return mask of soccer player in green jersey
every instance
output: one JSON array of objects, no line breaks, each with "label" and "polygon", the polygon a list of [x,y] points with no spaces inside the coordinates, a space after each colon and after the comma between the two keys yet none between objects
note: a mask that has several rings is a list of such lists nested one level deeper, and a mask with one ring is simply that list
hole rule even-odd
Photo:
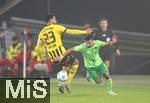
[{"label": "soccer player in green jersey", "polygon": [[110,95],[117,95],[116,93],[112,91],[112,80],[110,76],[109,71],[107,67],[101,59],[99,55],[99,49],[104,46],[108,45],[112,45],[116,43],[117,42],[117,38],[115,37],[112,38],[112,41],[107,42],[103,42],[98,40],[92,40],[94,39],[92,35],[88,35],[85,39],[85,43],[79,45],[75,47],[69,49],[64,53],[63,57],[66,57],[64,56],[71,54],[69,53],[76,51],[74,52],[78,52],[82,53],[84,60],[85,67],[90,76],[97,84],[101,82],[100,77],[103,76],[104,76],[105,79],[106,77],[106,85],[107,93]]}]

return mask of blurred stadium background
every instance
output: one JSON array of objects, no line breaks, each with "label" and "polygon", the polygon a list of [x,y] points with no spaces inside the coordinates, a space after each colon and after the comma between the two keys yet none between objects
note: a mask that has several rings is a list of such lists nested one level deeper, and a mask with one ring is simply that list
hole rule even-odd
[{"label": "blurred stadium background", "polygon": [[[58,14],[58,21],[64,25],[69,28],[78,28],[83,29],[83,24],[88,22],[94,25],[94,27],[97,27],[97,23],[100,17],[104,17],[108,18],[112,27],[114,33],[118,35],[119,39],[118,43],[121,51],[121,56],[118,57],[114,54],[112,58],[113,60],[111,67],[111,74],[116,75],[150,75],[150,32],[148,28],[150,24],[148,24],[148,18],[149,20],[150,15],[147,14],[145,10],[149,8],[145,0],[140,2],[136,0],[136,6],[134,4],[134,0],[132,1],[127,0],[123,2],[118,0],[118,4],[111,2],[109,3],[104,0],[95,0],[95,2],[88,0],[84,1],[76,0],[72,1],[66,0],[60,0],[62,1],[56,0],[0,0],[0,40],[0,58],[4,58],[6,54],[6,49],[10,46],[12,42],[11,38],[15,35],[17,35],[23,44],[22,37],[23,30],[25,26],[29,28],[29,35],[33,42],[34,47],[37,40],[38,33],[44,24],[44,18],[46,14],[52,12]],[[66,48],[72,47],[83,42],[84,36],[73,36],[63,34],[63,41]],[[85,76],[84,68],[82,61],[77,76]],[[74,54],[81,60],[82,60],[81,54]],[[145,8],[137,8],[141,5],[145,5]],[[132,9],[133,4],[135,9]],[[121,10],[116,9],[119,7]],[[85,1],[86,3],[88,5],[85,5]],[[144,23],[147,23],[145,26]]]},{"label": "blurred stadium background", "polygon": [[[84,79],[81,77],[85,77],[86,73],[83,65],[83,60],[80,54],[74,54],[80,61],[80,66],[76,75],[77,78],[74,80],[72,88],[73,92],[72,95],[59,95],[57,88],[57,79],[51,79],[51,103],[68,103],[68,101],[71,103],[81,103],[79,102],[88,103],[127,103],[149,103],[150,83],[150,32],[150,24],[149,20],[150,16],[149,9],[150,11],[150,1],[146,0],[0,0],[0,60],[6,59],[6,53],[7,49],[12,45],[12,37],[17,36],[22,45],[25,36],[24,29],[27,28],[29,33],[28,34],[31,39],[33,44],[33,48],[35,47],[38,35],[39,32],[45,23],[44,20],[46,15],[51,12],[56,14],[58,18],[58,22],[65,26],[69,28],[78,28],[83,29],[83,25],[86,23],[91,23],[96,29],[98,26],[98,22],[101,17],[105,17],[109,19],[110,26],[114,33],[119,36],[118,43],[119,47],[121,51],[121,56],[116,56],[115,52],[112,58],[112,62],[110,71],[113,76],[114,89],[119,95],[115,97],[109,97],[105,95],[103,84],[99,85],[95,85],[91,82],[87,82],[85,78]],[[63,41],[66,48],[72,47],[83,42],[84,36],[75,36],[63,34]],[[3,65],[4,66],[0,66],[0,78],[5,77],[14,77],[7,74],[9,70],[7,66]],[[19,64],[19,73],[15,77],[23,77],[23,64]],[[55,67],[56,70],[58,71],[58,67]],[[52,73],[51,75],[56,75]]]}]

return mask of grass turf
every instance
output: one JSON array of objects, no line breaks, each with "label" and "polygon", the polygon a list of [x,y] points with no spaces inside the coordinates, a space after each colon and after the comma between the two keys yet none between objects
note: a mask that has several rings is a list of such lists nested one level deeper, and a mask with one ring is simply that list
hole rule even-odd
[{"label": "grass turf", "polygon": [[66,94],[61,94],[58,92],[57,85],[57,81],[56,79],[52,79],[51,82],[51,88],[50,95],[51,93],[50,102],[53,103],[150,103],[150,76],[113,76],[113,90],[119,95],[115,96],[109,96],[107,95],[105,90],[105,86],[101,84],[102,85],[97,85],[91,82],[87,82],[85,78],[78,78],[74,79],[72,87],[72,94],[68,95],[70,94],[64,93]]}]

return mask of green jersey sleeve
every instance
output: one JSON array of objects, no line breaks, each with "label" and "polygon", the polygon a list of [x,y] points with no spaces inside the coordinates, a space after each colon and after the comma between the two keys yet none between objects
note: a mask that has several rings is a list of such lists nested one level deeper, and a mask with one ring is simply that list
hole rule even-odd
[{"label": "green jersey sleeve", "polygon": [[81,44],[79,45],[74,47],[74,50],[77,52],[82,52],[83,51],[85,46],[83,45],[85,44]]},{"label": "green jersey sleeve", "polygon": [[96,44],[98,47],[102,47],[106,45],[106,42],[100,41],[101,40],[96,40]]}]

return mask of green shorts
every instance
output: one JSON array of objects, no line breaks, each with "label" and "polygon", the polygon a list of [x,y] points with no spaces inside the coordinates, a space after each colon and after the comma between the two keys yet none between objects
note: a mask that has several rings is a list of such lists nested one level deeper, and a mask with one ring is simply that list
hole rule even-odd
[{"label": "green shorts", "polygon": [[105,73],[109,71],[107,67],[104,63],[100,64],[99,66],[90,68],[86,68],[89,75],[94,81],[98,81],[102,75],[103,76],[105,74],[107,74]]}]

